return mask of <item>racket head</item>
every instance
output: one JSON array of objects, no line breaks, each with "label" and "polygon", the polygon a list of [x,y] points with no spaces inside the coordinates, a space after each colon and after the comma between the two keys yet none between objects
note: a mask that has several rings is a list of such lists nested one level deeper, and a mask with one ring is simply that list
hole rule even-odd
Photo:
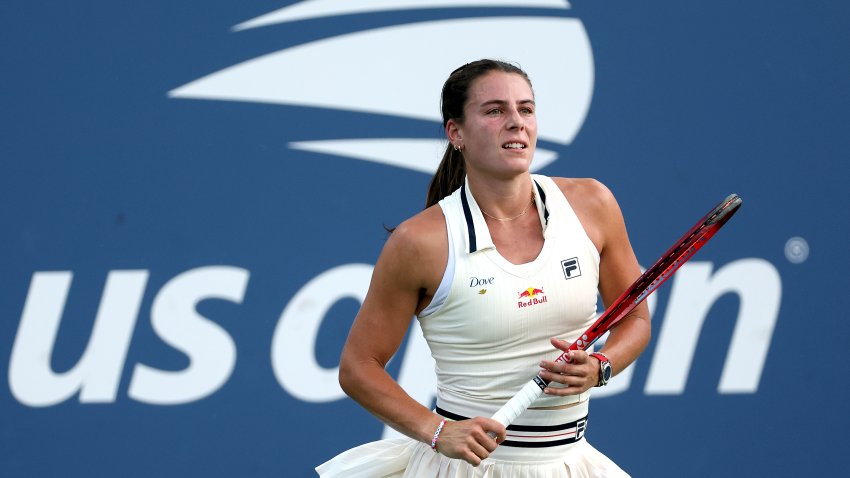
[{"label": "racket head", "polygon": [[[590,328],[571,344],[570,350],[585,350],[591,347],[602,335],[613,327],[662,284],[712,238],[716,233],[738,210],[742,204],[742,199],[735,193],[729,195],[712,209],[692,227],[629,287],[617,300],[612,303]],[[567,359],[564,353],[560,358]]]},{"label": "racket head", "polygon": [[711,212],[707,216],[705,219],[706,224],[717,228],[722,227],[738,210],[742,204],[742,200],[738,195],[733,193],[728,196]]}]

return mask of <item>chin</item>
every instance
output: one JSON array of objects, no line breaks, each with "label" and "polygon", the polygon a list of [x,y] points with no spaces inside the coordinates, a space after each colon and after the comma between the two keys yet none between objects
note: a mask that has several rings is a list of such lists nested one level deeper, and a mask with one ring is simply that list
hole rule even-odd
[{"label": "chin", "polygon": [[528,173],[530,173],[531,160],[525,160],[521,162],[513,162],[510,164],[506,164],[495,173],[505,178],[511,178]]}]

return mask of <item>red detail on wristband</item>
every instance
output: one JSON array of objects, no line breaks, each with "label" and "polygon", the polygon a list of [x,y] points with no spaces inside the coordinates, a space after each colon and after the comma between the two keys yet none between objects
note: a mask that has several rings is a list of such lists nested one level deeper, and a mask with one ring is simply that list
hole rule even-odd
[{"label": "red detail on wristband", "polygon": [[610,362],[610,360],[607,356],[600,352],[595,352],[588,355],[594,357],[598,360],[599,360],[600,364],[603,362]]}]

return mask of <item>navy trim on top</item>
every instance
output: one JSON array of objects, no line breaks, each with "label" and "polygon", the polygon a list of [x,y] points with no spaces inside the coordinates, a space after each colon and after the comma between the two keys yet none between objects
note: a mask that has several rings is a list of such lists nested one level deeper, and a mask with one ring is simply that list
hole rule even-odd
[{"label": "navy trim on top", "polygon": [[[576,427],[576,424],[582,420],[586,420],[588,415],[585,415],[583,418],[572,422],[562,424],[550,425],[520,425],[512,424],[507,426],[506,429],[510,431],[539,432],[549,432],[566,430],[571,429]],[[456,421],[468,420],[470,418],[443,409],[438,406],[434,408],[436,413],[446,418]]]},{"label": "navy trim on top", "polygon": [[[461,198],[464,215],[467,225],[469,241],[469,248],[468,253],[472,253],[477,251],[477,242],[472,214],[466,194],[465,183],[461,186]],[[544,190],[535,179],[534,183],[537,188],[543,207],[543,216],[545,224],[548,225],[549,213],[546,203],[546,196]]]},{"label": "navy trim on top", "polygon": [[462,205],[468,229],[469,243],[469,253],[476,252],[477,250],[477,244],[473,220],[466,194],[465,183],[461,189],[461,195]]},{"label": "navy trim on top", "polygon": [[541,201],[543,205],[544,213],[544,220],[546,225],[548,225],[548,221],[549,215],[548,209],[546,206],[546,196],[544,190],[536,180],[534,182],[537,188]]},{"label": "navy trim on top", "polygon": [[[582,418],[575,421],[563,424],[547,426],[532,426],[510,425],[505,428],[510,432],[554,432],[575,429],[575,434],[569,438],[547,441],[523,441],[507,439],[502,442],[500,446],[527,448],[538,448],[553,447],[577,442],[583,438],[587,423],[588,416],[586,415]],[[455,421],[468,420],[467,418],[442,409],[436,406],[436,413],[444,417]],[[507,438],[512,437],[509,432]]]}]

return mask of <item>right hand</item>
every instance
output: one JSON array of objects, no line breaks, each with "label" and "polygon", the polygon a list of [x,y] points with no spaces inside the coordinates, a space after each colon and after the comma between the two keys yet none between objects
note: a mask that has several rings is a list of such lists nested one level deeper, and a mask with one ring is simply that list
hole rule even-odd
[{"label": "right hand", "polygon": [[437,451],[446,456],[463,460],[476,467],[485,459],[505,440],[506,430],[502,424],[489,418],[477,417],[471,419],[459,421],[447,421],[444,426],[437,440]]}]

